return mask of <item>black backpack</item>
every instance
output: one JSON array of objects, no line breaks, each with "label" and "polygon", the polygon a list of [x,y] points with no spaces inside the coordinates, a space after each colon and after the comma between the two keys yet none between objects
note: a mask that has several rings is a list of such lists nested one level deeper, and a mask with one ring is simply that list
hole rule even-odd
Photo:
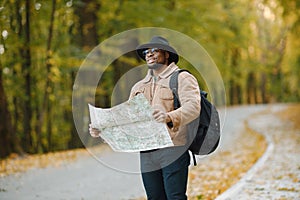
[{"label": "black backpack", "polygon": [[[218,111],[216,110],[215,106],[210,103],[207,99],[207,93],[204,91],[200,91],[201,99],[201,110],[199,116],[194,120],[187,125],[188,129],[188,135],[187,140],[189,145],[190,145],[188,149],[190,150],[193,156],[194,165],[197,166],[195,155],[207,155],[215,151],[219,144],[220,138],[220,123]],[[173,93],[174,99],[174,109],[180,108],[180,102],[178,96],[178,74],[184,71],[189,72],[188,70],[180,69],[172,74],[170,80],[169,85]]]}]

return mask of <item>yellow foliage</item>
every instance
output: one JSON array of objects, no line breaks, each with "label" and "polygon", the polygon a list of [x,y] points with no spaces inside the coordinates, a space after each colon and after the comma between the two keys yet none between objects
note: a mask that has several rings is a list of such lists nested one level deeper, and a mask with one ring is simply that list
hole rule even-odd
[{"label": "yellow foliage", "polygon": [[76,149],[78,150],[74,150],[59,152],[51,153],[36,155],[28,155],[20,156],[16,154],[11,154],[7,159],[1,160],[0,161],[0,177],[6,176],[7,175],[19,173],[24,172],[31,169],[38,168],[43,168],[51,166],[54,167],[58,167],[64,164],[66,164],[74,161],[81,155],[87,155],[87,151],[84,149]]}]

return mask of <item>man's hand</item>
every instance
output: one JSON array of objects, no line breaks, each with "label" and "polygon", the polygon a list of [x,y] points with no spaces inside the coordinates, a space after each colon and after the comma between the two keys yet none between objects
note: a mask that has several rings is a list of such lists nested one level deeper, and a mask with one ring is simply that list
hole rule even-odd
[{"label": "man's hand", "polygon": [[95,128],[94,129],[90,123],[89,126],[89,132],[92,137],[99,137],[101,133],[101,131]]},{"label": "man's hand", "polygon": [[170,122],[171,120],[168,114],[163,111],[158,109],[154,109],[153,116],[154,118],[157,122],[166,123]]}]

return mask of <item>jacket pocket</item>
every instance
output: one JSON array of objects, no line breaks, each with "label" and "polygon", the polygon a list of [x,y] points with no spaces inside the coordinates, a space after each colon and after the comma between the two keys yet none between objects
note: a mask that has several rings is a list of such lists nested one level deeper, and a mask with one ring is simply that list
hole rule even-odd
[{"label": "jacket pocket", "polygon": [[170,111],[174,110],[174,99],[172,91],[168,88],[164,87],[161,87],[160,90],[159,96],[160,100],[160,104],[163,106],[166,112],[170,112]]},{"label": "jacket pocket", "polygon": [[170,88],[165,87],[161,87],[160,90],[160,98],[163,100],[172,100],[172,102],[174,98],[173,95],[172,90],[171,92]]}]

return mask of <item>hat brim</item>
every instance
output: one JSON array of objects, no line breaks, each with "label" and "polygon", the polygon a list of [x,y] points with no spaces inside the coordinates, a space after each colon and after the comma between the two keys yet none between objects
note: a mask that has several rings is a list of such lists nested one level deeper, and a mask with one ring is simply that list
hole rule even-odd
[{"label": "hat brim", "polygon": [[136,48],[137,53],[141,59],[145,60],[145,58],[143,54],[143,51],[150,48],[158,48],[162,50],[168,51],[170,55],[169,56],[169,61],[170,63],[174,62],[176,65],[177,61],[178,63],[179,57],[176,51],[173,47],[166,45],[158,43],[146,43],[141,45]]}]

